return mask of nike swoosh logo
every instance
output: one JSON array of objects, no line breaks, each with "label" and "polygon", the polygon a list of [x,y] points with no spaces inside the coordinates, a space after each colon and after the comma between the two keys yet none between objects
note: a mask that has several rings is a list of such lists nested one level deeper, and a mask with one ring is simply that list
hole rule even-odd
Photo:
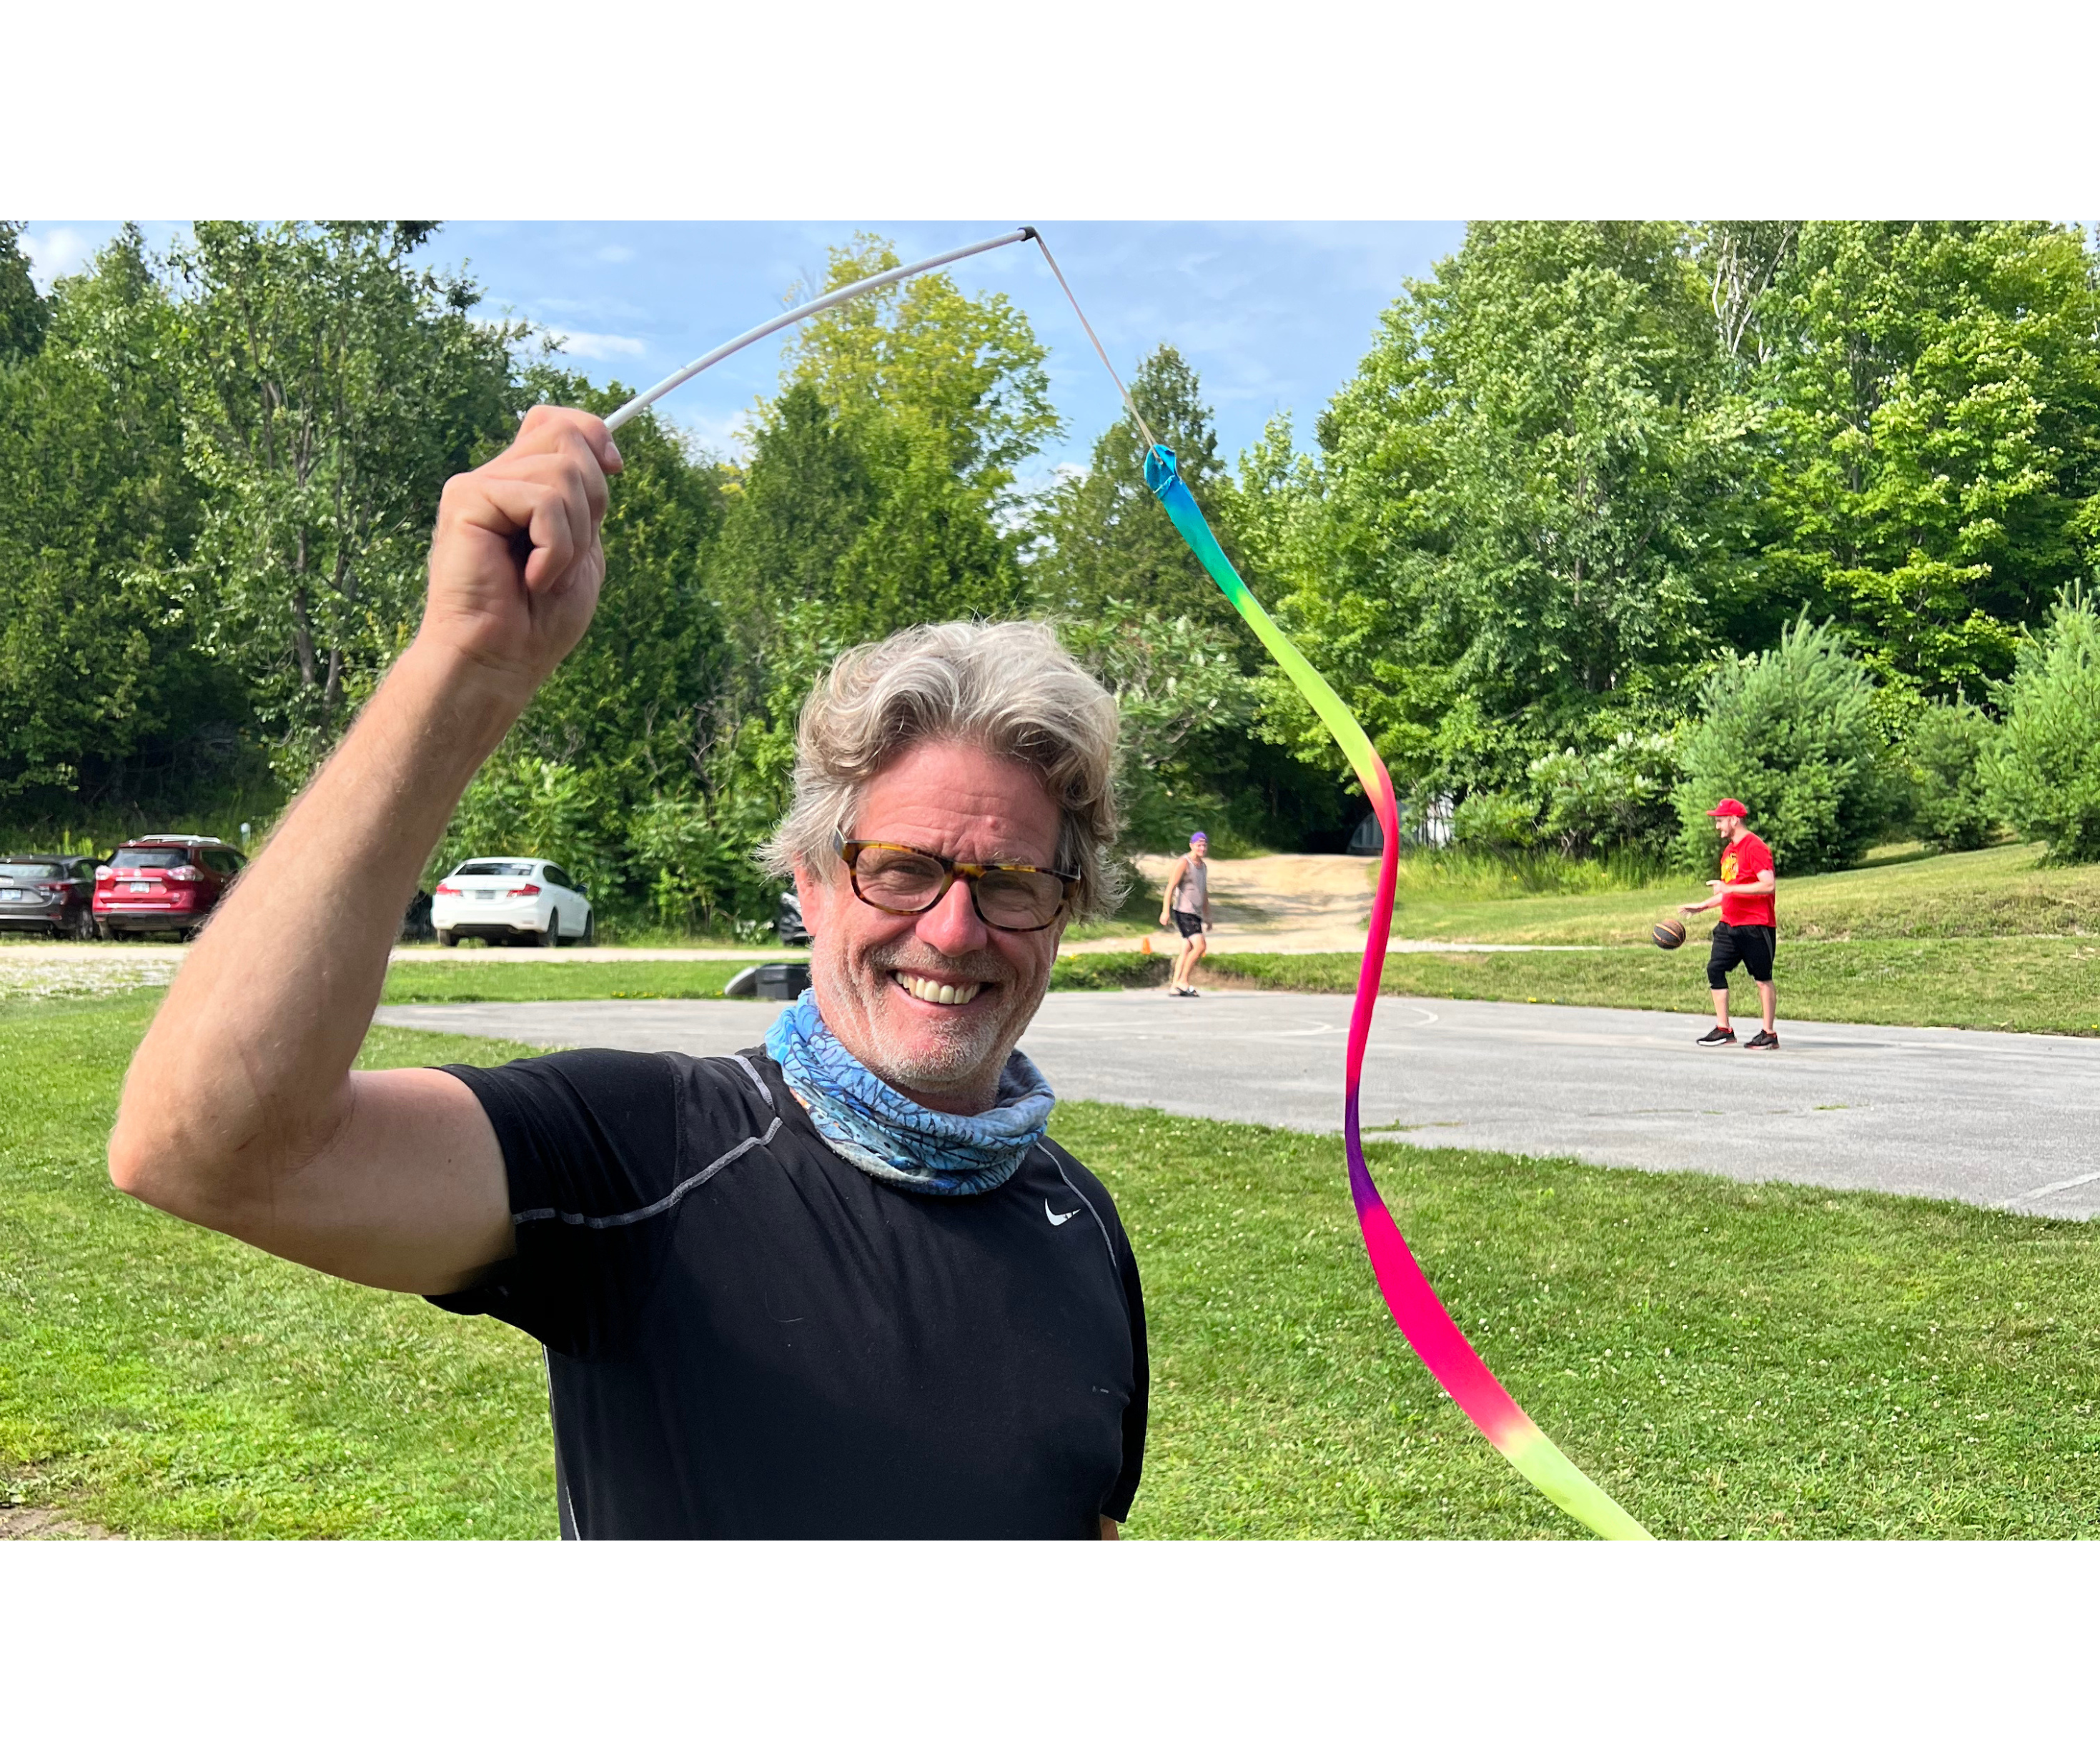
[{"label": "nike swoosh logo", "polygon": [[1079,1213],[1077,1209],[1060,1215],[1051,1209],[1049,1202],[1046,1198],[1044,1208],[1047,1217],[1053,1226],[1061,1226]]}]

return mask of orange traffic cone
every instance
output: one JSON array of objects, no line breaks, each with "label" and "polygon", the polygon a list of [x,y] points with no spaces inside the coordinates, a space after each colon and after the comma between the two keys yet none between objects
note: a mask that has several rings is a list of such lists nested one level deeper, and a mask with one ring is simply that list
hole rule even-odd
[{"label": "orange traffic cone", "polygon": [[1141,952],[1144,956],[1150,957],[1153,952],[1149,935],[1141,938]]}]

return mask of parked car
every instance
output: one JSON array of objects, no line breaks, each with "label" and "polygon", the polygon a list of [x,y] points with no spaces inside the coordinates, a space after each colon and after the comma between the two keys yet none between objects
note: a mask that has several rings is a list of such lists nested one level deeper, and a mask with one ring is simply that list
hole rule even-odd
[{"label": "parked car", "polygon": [[218,904],[245,863],[241,853],[218,838],[193,834],[154,834],[129,840],[95,870],[94,913],[99,931],[110,940],[152,930],[173,930],[187,939],[194,935]]},{"label": "parked car", "polygon": [[551,948],[561,942],[588,943],[593,938],[593,923],[591,902],[565,871],[553,863],[528,857],[474,858],[461,863],[435,887],[430,919],[438,944],[450,948],[463,937],[479,938],[492,944],[517,942]]},{"label": "parked car", "polygon": [[804,922],[798,891],[791,887],[780,894],[774,925],[777,939],[787,946],[805,946],[811,944],[812,938]]},{"label": "parked car", "polygon": [[96,932],[93,906],[95,865],[91,856],[33,854],[0,857],[0,927],[30,930],[55,937],[89,939]]}]

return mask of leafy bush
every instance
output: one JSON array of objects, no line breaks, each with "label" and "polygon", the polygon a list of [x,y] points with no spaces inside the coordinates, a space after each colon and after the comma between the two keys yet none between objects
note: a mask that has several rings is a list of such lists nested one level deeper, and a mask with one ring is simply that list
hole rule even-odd
[{"label": "leafy bush", "polygon": [[1917,715],[1904,736],[1899,755],[1900,779],[1908,794],[1906,816],[1914,834],[1930,848],[1941,852],[1979,849],[1989,841],[1996,821],[1987,799],[1984,763],[1995,730],[1988,718],[1974,706],[1959,699],[1952,703],[1930,703]]},{"label": "leafy bush", "polygon": [[723,826],[704,801],[659,795],[634,815],[629,843],[647,887],[656,921],[668,927],[691,930],[712,924],[731,926],[740,939],[753,939],[770,930],[779,888],[759,872],[752,858],[752,840]]},{"label": "leafy bush", "polygon": [[607,816],[596,777],[573,766],[500,752],[482,768],[469,787],[426,872],[432,879],[470,857],[510,856],[551,860],[569,870],[598,909],[618,891],[623,877],[622,852],[611,844],[604,828]]},{"label": "leafy bush", "polygon": [[1225,803],[1187,763],[1186,748],[1200,736],[1222,729],[1246,728],[1254,715],[1256,691],[1214,630],[1184,614],[1172,618],[1122,601],[1110,599],[1095,618],[1065,618],[1057,627],[1066,649],[1115,696],[1120,713],[1118,791],[1125,821],[1125,850],[1180,850],[1195,828],[1209,831],[1213,853],[1226,857],[1240,852],[1239,843],[1224,824]]},{"label": "leafy bush", "polygon": [[1452,817],[1452,843],[1460,851],[1512,854],[1535,848],[1538,841],[1538,812],[1533,803],[1511,791],[1480,790],[1469,794],[1457,805]]},{"label": "leafy bush", "polygon": [[1725,659],[1701,691],[1701,718],[1683,741],[1683,778],[1673,794],[1681,827],[1675,851],[1684,866],[1701,870],[1711,865],[1715,845],[1709,809],[1721,798],[1734,796],[1748,806],[1753,826],[1771,848],[1782,873],[1802,874],[1846,865],[1858,860],[1886,821],[1890,799],[1871,679],[1829,626],[1814,627],[1804,618],[1785,631],[1777,647],[1753,658]]},{"label": "leafy bush", "polygon": [[1533,760],[1529,768],[1530,780],[1543,797],[1538,822],[1542,839],[1570,857],[1620,854],[1657,858],[1666,851],[1679,827],[1672,794],[1680,778],[1676,738],[1669,733],[1637,735],[1627,731],[1604,746],[1586,753],[1571,748]]},{"label": "leafy bush", "polygon": [[2023,645],[2013,678],[1996,693],[2004,718],[2001,735],[1986,761],[1987,799],[2024,838],[2045,842],[2054,860],[2100,860],[2100,614],[2083,593],[2071,593],[2059,602],[2042,637]]}]

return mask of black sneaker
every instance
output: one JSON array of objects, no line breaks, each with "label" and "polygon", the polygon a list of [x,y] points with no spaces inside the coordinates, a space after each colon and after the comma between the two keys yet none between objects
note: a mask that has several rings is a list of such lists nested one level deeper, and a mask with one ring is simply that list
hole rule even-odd
[{"label": "black sneaker", "polygon": [[1776,1033],[1767,1030],[1760,1030],[1744,1044],[1744,1049],[1780,1049],[1780,1041]]},{"label": "black sneaker", "polygon": [[1733,1045],[1738,1042],[1733,1029],[1716,1027],[1695,1042],[1703,1046]]}]

